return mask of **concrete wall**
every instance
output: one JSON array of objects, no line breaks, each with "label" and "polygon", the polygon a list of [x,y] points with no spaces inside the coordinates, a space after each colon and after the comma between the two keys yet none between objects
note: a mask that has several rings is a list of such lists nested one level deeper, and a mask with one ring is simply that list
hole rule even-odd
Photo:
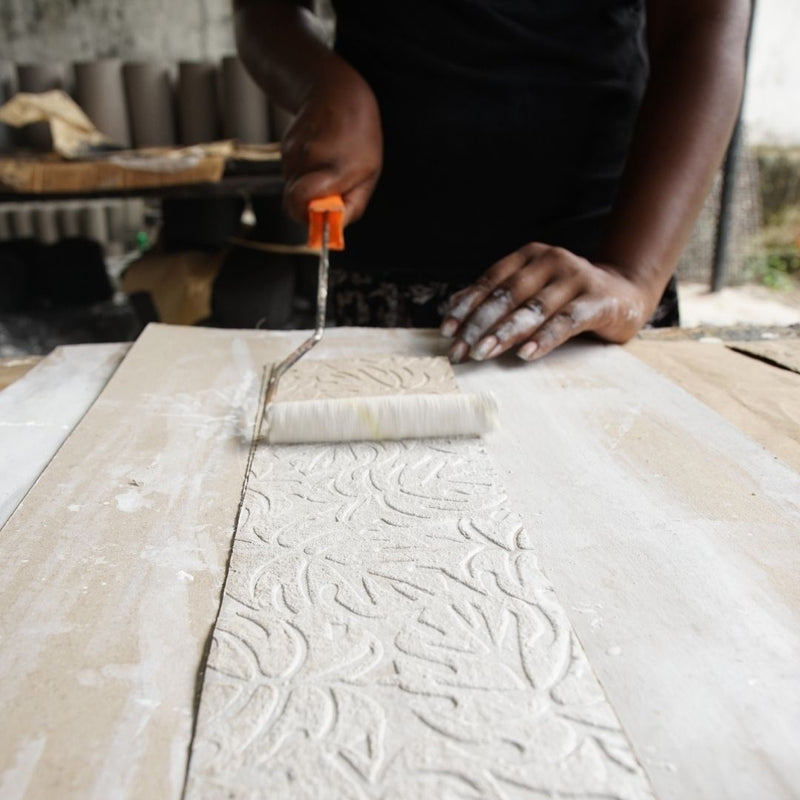
[{"label": "concrete wall", "polygon": [[0,57],[20,62],[50,60],[78,61],[100,57],[189,59],[218,57],[234,51],[231,17],[231,0],[0,0]]},{"label": "concrete wall", "polygon": [[[0,0],[0,57],[18,61],[43,60],[76,60],[115,55],[127,59],[159,57],[178,59],[217,57],[234,50],[230,9],[232,0]],[[797,46],[800,41],[800,0],[759,0],[745,110],[748,138],[752,143],[800,145],[800,59],[797,55]]]}]

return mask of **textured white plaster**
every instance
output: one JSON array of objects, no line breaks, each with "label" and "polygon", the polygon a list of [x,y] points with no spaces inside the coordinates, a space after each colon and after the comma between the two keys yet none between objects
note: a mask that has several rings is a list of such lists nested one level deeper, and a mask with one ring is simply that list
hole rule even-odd
[{"label": "textured white plaster", "polygon": [[548,582],[539,569],[527,535],[508,504],[480,441],[435,440],[330,445],[258,446],[250,470],[221,608],[207,665],[187,787],[187,798],[507,798],[548,796],[650,798],[650,788]]},{"label": "textured white plaster", "polygon": [[301,360],[281,378],[276,399],[283,401],[293,400],[337,399],[356,396],[368,396],[372,397],[414,393],[437,394],[457,392],[458,388],[452,369],[447,359],[443,357],[419,357],[399,355],[386,356],[366,356],[355,359],[337,359]]}]

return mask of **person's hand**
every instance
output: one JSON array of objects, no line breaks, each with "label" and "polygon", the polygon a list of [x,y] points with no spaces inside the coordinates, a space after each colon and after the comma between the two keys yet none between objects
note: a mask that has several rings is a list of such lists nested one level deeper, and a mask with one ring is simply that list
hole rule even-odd
[{"label": "person's hand", "polygon": [[564,249],[539,243],[531,243],[496,263],[476,282],[453,296],[441,326],[442,334],[455,340],[449,352],[451,361],[458,363],[469,357],[479,361],[495,357],[518,345],[517,355],[528,361],[543,356],[577,334],[590,331],[607,341],[621,343],[631,338],[648,319],[656,304],[643,289],[609,265],[595,264]]},{"label": "person's hand", "polygon": [[357,72],[342,62],[332,61],[324,76],[317,81],[307,95],[284,139],[282,150],[286,186],[284,197],[288,214],[299,222],[306,222],[308,205],[311,200],[334,193],[342,196],[345,205],[344,224],[358,220],[362,216],[379,177],[382,165],[382,132],[377,102],[370,88]]}]

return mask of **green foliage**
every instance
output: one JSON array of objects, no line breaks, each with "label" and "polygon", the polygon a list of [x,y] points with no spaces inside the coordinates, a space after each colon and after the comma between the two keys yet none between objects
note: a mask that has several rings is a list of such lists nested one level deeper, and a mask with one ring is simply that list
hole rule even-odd
[{"label": "green foliage", "polygon": [[764,225],[770,226],[780,222],[782,216],[787,208],[800,206],[800,151],[788,149],[764,150],[758,153],[760,191]]},{"label": "green foliage", "polygon": [[794,288],[796,280],[800,277],[800,248],[794,247],[777,251],[768,251],[749,256],[746,262],[745,270],[749,280],[760,283],[770,288],[781,291],[787,291]]}]

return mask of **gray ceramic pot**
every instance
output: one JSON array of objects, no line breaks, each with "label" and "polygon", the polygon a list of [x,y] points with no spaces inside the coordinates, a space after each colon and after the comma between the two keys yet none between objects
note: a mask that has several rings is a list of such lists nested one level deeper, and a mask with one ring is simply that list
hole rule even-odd
[{"label": "gray ceramic pot", "polygon": [[[6,60],[0,60],[0,106],[8,101],[17,92],[17,81],[16,66],[12,61]],[[4,124],[0,123],[0,153],[10,152],[14,147],[16,142],[16,130]]]},{"label": "gray ceramic pot", "polygon": [[190,145],[217,141],[221,134],[220,106],[218,92],[218,69],[216,63],[208,61],[191,62],[185,61],[179,64],[178,102],[180,139],[183,144]]},{"label": "gray ceramic pot", "polygon": [[[73,86],[73,74],[71,68],[62,63],[56,62],[17,64],[18,91],[22,92],[41,93],[55,89],[59,89],[71,93]],[[45,123],[38,123],[21,128],[19,139],[21,145],[42,152],[51,151],[53,146],[49,125]]]},{"label": "gray ceramic pot", "polygon": [[269,114],[267,97],[251,77],[238,57],[229,56],[222,59],[221,74],[221,91],[223,118],[223,130],[225,138],[232,138],[246,144],[261,144],[269,141]]},{"label": "gray ceramic pot", "polygon": [[124,245],[129,237],[127,231],[125,209],[125,200],[110,201],[107,205],[107,216],[109,240],[113,243]]},{"label": "gray ceramic pot", "polygon": [[123,72],[133,144],[137,148],[148,147],[171,146],[177,144],[173,72],[172,65],[167,62],[150,61],[124,64]]},{"label": "gray ceramic pot", "polygon": [[108,224],[105,204],[97,202],[88,204],[82,209],[81,227],[83,236],[96,242],[105,248],[109,241],[109,237]]},{"label": "gray ceramic pot", "polygon": [[82,62],[75,65],[76,91],[77,102],[99,130],[117,144],[127,148],[131,146],[131,135],[122,74],[122,62],[116,59],[105,59],[91,62]]},{"label": "gray ceramic pot", "polygon": [[14,237],[19,239],[32,238],[34,235],[33,212],[31,207],[24,204],[20,204],[11,210],[11,226]]},{"label": "gray ceramic pot", "polygon": [[44,244],[48,245],[53,244],[59,240],[59,230],[57,220],[57,212],[55,206],[48,204],[35,207],[33,213],[33,219],[35,235],[38,240]]},{"label": "gray ceramic pot", "polygon": [[12,238],[12,233],[9,210],[7,206],[0,206],[0,242],[6,241]]},{"label": "gray ceramic pot", "polygon": [[146,222],[147,208],[146,202],[140,198],[132,198],[125,201],[123,206],[127,235],[133,242],[139,232],[144,230],[147,226]]},{"label": "gray ceramic pot", "polygon": [[76,203],[69,203],[60,206],[58,209],[58,219],[59,231],[61,238],[75,238],[81,235],[80,206]]}]

